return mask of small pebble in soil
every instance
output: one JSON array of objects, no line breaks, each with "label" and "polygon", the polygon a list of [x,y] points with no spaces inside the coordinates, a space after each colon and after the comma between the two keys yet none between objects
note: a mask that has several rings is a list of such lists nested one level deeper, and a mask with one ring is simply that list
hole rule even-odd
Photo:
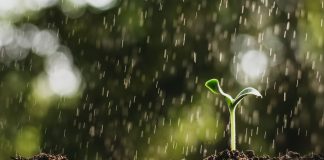
[{"label": "small pebble in soil", "polygon": [[12,160],[68,160],[66,156],[60,155],[53,155],[44,153],[40,153],[40,154],[34,156],[30,158],[26,158],[19,156],[15,157],[11,157]]}]

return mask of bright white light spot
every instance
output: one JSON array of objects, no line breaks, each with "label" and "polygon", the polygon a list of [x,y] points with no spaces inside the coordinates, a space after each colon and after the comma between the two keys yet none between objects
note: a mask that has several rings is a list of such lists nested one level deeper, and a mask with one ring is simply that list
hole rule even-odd
[{"label": "bright white light spot", "polygon": [[[1,22],[0,20],[0,47],[7,45],[12,42],[14,37],[15,29],[12,25],[6,22]],[[1,3],[0,5],[1,7]]]},{"label": "bright white light spot", "polygon": [[51,31],[47,30],[44,30],[37,33],[36,34],[33,40],[33,48],[32,48],[35,53],[42,56],[50,55],[54,53],[59,46],[59,41],[57,35]]},{"label": "bright white light spot", "polygon": [[81,81],[80,72],[76,69],[73,66],[72,62],[72,58],[71,56],[68,48],[61,45],[59,49],[58,47],[58,51],[53,54],[47,57],[46,61],[46,71],[48,76],[48,80],[50,88],[53,92],[54,93],[61,96],[70,96],[74,94],[78,91]]},{"label": "bright white light spot", "polygon": [[249,50],[243,55],[241,60],[241,64],[240,64],[245,75],[247,75],[251,78],[256,79],[254,78],[259,78],[261,75],[266,69],[268,64],[268,60],[265,54],[262,52],[255,50]]},{"label": "bright white light spot", "polygon": [[36,1],[32,0],[27,0],[29,1],[22,1],[21,4],[21,8],[24,8],[25,10],[25,12],[30,11],[39,11],[41,9],[39,5],[38,5]]},{"label": "bright white light spot", "polygon": [[86,0],[89,5],[96,8],[103,10],[110,8],[114,6],[116,2],[116,0]]},{"label": "bright white light spot", "polygon": [[76,93],[77,92],[80,85],[80,78],[79,71],[75,70],[76,69],[62,67],[60,68],[56,68],[55,70],[51,70],[48,74],[48,78],[50,89],[56,94],[62,96],[70,96]]},{"label": "bright white light spot", "polygon": [[56,4],[57,4],[57,0],[29,0],[27,0],[22,1],[22,7],[25,8],[26,11],[30,10],[33,11],[38,11],[44,8],[52,6]]},{"label": "bright white light spot", "polygon": [[17,0],[0,0],[0,12],[6,11],[10,11],[14,9],[17,5]]},{"label": "bright white light spot", "polygon": [[28,24],[23,24],[17,31],[16,37],[15,37],[17,42],[19,46],[23,48],[30,49],[32,46],[32,40],[33,40],[35,35],[40,31],[38,29],[35,25],[31,24],[30,24],[26,23]]}]

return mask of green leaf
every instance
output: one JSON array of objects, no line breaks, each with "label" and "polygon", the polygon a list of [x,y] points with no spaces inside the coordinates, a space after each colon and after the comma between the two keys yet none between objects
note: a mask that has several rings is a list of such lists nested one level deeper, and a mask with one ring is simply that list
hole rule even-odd
[{"label": "green leaf", "polygon": [[245,96],[250,95],[254,95],[258,97],[261,97],[262,99],[262,96],[259,91],[251,87],[246,87],[248,88],[243,89],[236,97],[234,100],[233,104],[232,108],[233,107],[234,110],[237,105]]},{"label": "green leaf", "polygon": [[219,94],[223,95],[228,106],[228,107],[232,106],[234,99],[229,95],[223,92],[223,91],[220,86],[219,81],[216,79],[211,79],[207,81],[206,81],[205,85],[211,92],[215,94]]}]

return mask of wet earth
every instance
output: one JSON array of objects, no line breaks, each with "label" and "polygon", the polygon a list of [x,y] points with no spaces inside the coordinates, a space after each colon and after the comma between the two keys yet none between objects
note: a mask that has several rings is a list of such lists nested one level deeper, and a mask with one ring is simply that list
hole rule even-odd
[{"label": "wet earth", "polygon": [[324,155],[322,154],[314,154],[302,155],[296,152],[291,151],[287,151],[286,154],[278,156],[279,157],[271,157],[267,155],[261,156],[259,156],[255,155],[254,151],[250,150],[249,150],[242,152],[235,150],[236,151],[225,150],[223,151],[218,153],[218,154],[207,157],[203,160],[269,160],[267,159],[274,160],[324,160]]},{"label": "wet earth", "polygon": [[55,155],[43,153],[41,153],[39,154],[34,156],[30,158],[26,158],[19,156],[15,157],[11,157],[11,160],[68,160],[66,156],[60,155]]},{"label": "wet earth", "polygon": [[[254,151],[250,150],[244,151],[236,151],[238,150],[232,151],[228,150],[224,150],[215,155],[210,156],[205,158],[204,160],[270,160],[320,160],[324,160],[324,155],[322,154],[314,154],[302,155],[296,152],[291,151],[287,151],[286,154],[278,156],[279,157],[271,157],[267,155],[261,156],[259,156],[255,155]],[[60,155],[53,155],[44,153],[40,153],[40,154],[34,156],[30,158],[26,158],[19,156],[10,158],[13,160],[68,160],[66,156]]]}]

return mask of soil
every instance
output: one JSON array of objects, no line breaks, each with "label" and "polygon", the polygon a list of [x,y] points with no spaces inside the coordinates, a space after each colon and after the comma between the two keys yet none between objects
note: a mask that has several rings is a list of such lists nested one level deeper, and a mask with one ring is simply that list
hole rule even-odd
[{"label": "soil", "polygon": [[242,152],[236,150],[234,151],[225,150],[223,151],[218,153],[218,154],[210,156],[204,159],[205,160],[324,160],[324,155],[322,154],[314,154],[302,155],[296,152],[291,151],[287,151],[285,155],[281,155],[277,157],[271,157],[267,155],[263,156],[258,156],[254,154],[254,151],[250,150],[249,150]]},{"label": "soil", "polygon": [[15,157],[11,157],[12,160],[68,160],[66,156],[60,155],[53,155],[44,153],[40,153],[40,154],[34,156],[30,158],[26,158],[19,156]]},{"label": "soil", "polygon": [[[261,156],[259,156],[255,155],[254,151],[250,150],[249,150],[242,152],[235,150],[236,151],[224,150],[215,155],[210,156],[205,158],[204,160],[324,160],[324,155],[322,154],[316,154],[300,155],[299,153],[291,151],[287,151],[285,155],[281,155],[277,157],[271,157],[267,155]],[[10,158],[13,160],[68,160],[66,156],[60,155],[53,155],[44,153],[40,153],[40,154],[34,156],[30,158],[26,158],[19,156]]]}]

